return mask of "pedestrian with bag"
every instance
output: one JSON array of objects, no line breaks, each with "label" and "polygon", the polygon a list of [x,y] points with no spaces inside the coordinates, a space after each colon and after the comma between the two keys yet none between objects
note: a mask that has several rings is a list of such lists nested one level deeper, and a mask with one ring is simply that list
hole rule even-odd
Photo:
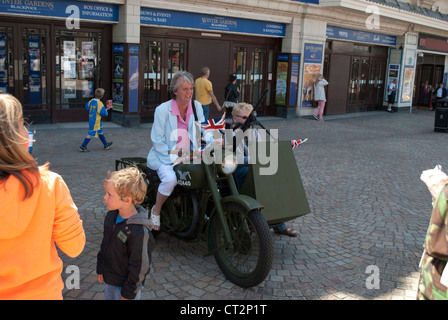
[{"label": "pedestrian with bag", "polygon": [[225,93],[224,91],[225,98],[225,102],[224,100],[223,106],[225,109],[226,115],[226,119],[231,118],[232,118],[232,111],[234,106],[238,103],[238,99],[240,94],[240,90],[239,89],[236,85],[237,79],[236,75],[232,74],[231,74],[229,78],[229,82],[225,88]]}]

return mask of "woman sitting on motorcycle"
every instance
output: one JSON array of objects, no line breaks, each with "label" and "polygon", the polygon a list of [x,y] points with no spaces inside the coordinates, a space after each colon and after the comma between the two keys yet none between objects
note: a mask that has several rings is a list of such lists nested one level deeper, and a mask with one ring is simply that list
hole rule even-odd
[{"label": "woman sitting on motorcycle", "polygon": [[154,230],[160,230],[160,214],[162,206],[166,200],[171,194],[177,183],[176,175],[173,168],[175,164],[179,163],[181,158],[178,158],[179,151],[184,150],[197,149],[200,142],[200,128],[195,125],[195,115],[198,119],[196,121],[203,122],[204,118],[201,104],[195,100],[193,107],[192,102],[194,81],[192,75],[185,71],[179,71],[173,77],[170,86],[170,90],[174,94],[175,98],[159,105],[155,111],[153,124],[151,133],[152,147],[147,157],[147,165],[151,170],[156,170],[161,182],[158,189],[155,205],[151,208],[151,220],[154,225]]}]

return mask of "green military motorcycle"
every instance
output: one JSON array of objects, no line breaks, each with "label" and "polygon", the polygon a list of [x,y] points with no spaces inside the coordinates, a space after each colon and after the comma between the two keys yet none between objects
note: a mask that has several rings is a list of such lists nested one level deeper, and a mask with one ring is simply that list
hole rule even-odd
[{"label": "green military motorcycle", "polygon": [[[161,231],[188,241],[197,241],[205,233],[208,244],[207,256],[213,254],[219,267],[229,281],[241,287],[253,287],[264,281],[271,269],[273,258],[273,241],[270,227],[279,224],[310,212],[295,159],[289,142],[275,142],[278,154],[278,166],[274,175],[261,175],[262,163],[249,164],[249,171],[242,187],[238,191],[232,174],[237,166],[235,156],[220,152],[221,161],[205,161],[201,159],[199,163],[183,163],[173,167],[178,179],[178,184],[163,206],[161,214]],[[146,167],[146,158],[122,158],[116,161],[116,170],[129,166],[136,165],[146,176],[148,187],[147,196],[143,204],[149,211],[155,203],[158,186],[160,182],[156,172]]]}]

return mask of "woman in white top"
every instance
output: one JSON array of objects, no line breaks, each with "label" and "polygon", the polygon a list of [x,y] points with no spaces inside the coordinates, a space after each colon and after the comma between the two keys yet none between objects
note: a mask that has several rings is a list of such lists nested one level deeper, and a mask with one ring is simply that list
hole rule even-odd
[{"label": "woman in white top", "polygon": [[156,108],[154,116],[154,121],[151,132],[152,147],[147,157],[147,166],[153,170],[157,170],[161,183],[159,186],[155,205],[151,208],[151,221],[153,222],[155,231],[160,229],[160,213],[162,206],[173,190],[177,183],[176,175],[173,168],[181,159],[177,155],[178,151],[183,150],[198,149],[200,142],[200,129],[195,123],[194,108],[196,109],[198,122],[203,122],[204,118],[202,108],[200,103],[196,101],[192,105],[193,87],[194,82],[192,75],[185,71],[179,71],[174,76],[171,82],[170,88],[175,98],[163,103]]},{"label": "woman in white top", "polygon": [[328,85],[328,82],[324,79],[322,74],[319,74],[314,85],[314,100],[318,101],[318,107],[313,115],[313,117],[317,120],[322,120],[324,110],[326,101],[324,86]]}]

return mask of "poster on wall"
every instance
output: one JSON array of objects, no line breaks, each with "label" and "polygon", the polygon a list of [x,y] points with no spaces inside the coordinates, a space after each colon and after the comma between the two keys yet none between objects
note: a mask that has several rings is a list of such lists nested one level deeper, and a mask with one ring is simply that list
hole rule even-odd
[{"label": "poster on wall", "polygon": [[64,73],[64,78],[67,79],[76,79],[76,61],[70,61],[70,58],[66,57],[67,56],[62,56],[61,61],[62,59],[62,69]]},{"label": "poster on wall", "polygon": [[302,99],[302,108],[312,108],[312,102],[314,98],[314,81],[321,72],[321,64],[309,63],[305,63],[304,66],[303,92]]},{"label": "poster on wall", "polygon": [[[385,92],[383,97],[384,101],[387,101],[388,94],[387,96],[389,86],[395,79],[399,80],[398,79],[400,72],[400,65],[396,64],[391,64],[389,65],[388,76],[388,80],[387,84],[384,88]],[[398,93],[396,96],[396,100],[397,102],[400,96]]]},{"label": "poster on wall", "polygon": [[278,61],[277,66],[277,80],[276,85],[275,104],[280,105],[285,105],[286,103],[287,80],[288,74],[288,62],[286,61]]},{"label": "poster on wall", "polygon": [[76,81],[66,81],[64,82],[63,95],[64,95],[63,98],[66,99],[71,99],[76,98]]},{"label": "poster on wall", "polygon": [[298,85],[299,67],[300,56],[296,55],[293,55],[292,58],[291,71],[290,86],[290,90],[289,105],[291,105],[295,106],[297,102]]},{"label": "poster on wall", "polygon": [[28,40],[28,49],[29,71],[29,92],[30,104],[41,104],[41,80],[40,57],[40,40],[39,36],[33,35],[29,35]]},{"label": "poster on wall", "polygon": [[82,98],[93,98],[94,94],[94,89],[93,91],[94,83],[93,81],[82,81]]},{"label": "poster on wall", "polygon": [[408,49],[406,49],[406,51],[404,59],[404,65],[413,66],[414,66],[415,62],[415,60],[416,50]]},{"label": "poster on wall", "polygon": [[128,111],[131,112],[137,112],[138,110],[138,84],[139,74],[138,70],[139,62],[138,58],[140,58],[136,55],[130,55],[129,58],[129,80]]},{"label": "poster on wall", "polygon": [[304,50],[304,64],[303,81],[302,108],[312,108],[312,102],[314,98],[314,82],[317,77],[321,73],[321,68],[323,56],[323,45],[319,44],[305,43]]},{"label": "poster on wall", "polygon": [[89,41],[85,42],[84,40],[82,43],[82,55],[84,59],[94,59],[94,57],[93,42]]},{"label": "poster on wall", "polygon": [[75,41],[64,41],[63,45],[64,51],[64,56],[69,58],[74,59],[76,58],[76,46]]},{"label": "poster on wall", "polygon": [[6,93],[7,91],[7,58],[6,39],[6,35],[4,34],[0,34],[0,93]]},{"label": "poster on wall", "polygon": [[413,87],[414,75],[414,68],[405,68],[403,82],[402,96],[401,97],[402,102],[407,102],[412,100]]},{"label": "poster on wall", "polygon": [[114,45],[113,48],[114,55],[113,56],[113,77],[112,81],[113,85],[113,90],[112,94],[113,106],[114,111],[123,112],[124,94],[124,55],[121,53],[124,52],[124,47],[120,45]]}]

